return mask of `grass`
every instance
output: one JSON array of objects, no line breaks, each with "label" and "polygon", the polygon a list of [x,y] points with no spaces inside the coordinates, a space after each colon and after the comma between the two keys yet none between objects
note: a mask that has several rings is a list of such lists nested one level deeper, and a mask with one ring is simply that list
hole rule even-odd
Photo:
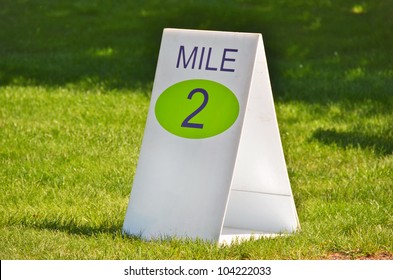
[{"label": "grass", "polygon": [[[0,259],[324,259],[339,254],[347,258],[377,257],[382,255],[393,258],[393,36],[392,3],[388,1],[255,1],[120,1],[53,1],[3,0],[0,4],[0,163]],[[302,230],[297,234],[283,238],[250,241],[228,247],[221,247],[200,241],[180,240],[175,239],[149,242],[122,236],[121,229],[139,153],[162,30],[166,27],[239,31],[263,33],[281,136]]]}]

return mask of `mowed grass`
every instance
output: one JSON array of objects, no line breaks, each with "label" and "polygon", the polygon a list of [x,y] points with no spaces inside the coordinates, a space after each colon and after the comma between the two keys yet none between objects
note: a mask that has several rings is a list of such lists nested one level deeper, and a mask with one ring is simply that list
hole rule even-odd
[{"label": "mowed grass", "polygon": [[[391,15],[393,4],[389,1],[183,1],[54,1],[2,0],[0,7],[0,259],[323,259],[335,257],[352,258],[393,258],[393,22]],[[121,230],[139,154],[162,30],[167,27],[238,31],[263,33],[277,114],[288,170],[302,229],[299,233],[282,238],[255,240],[229,246],[219,246],[201,241],[171,239],[149,242],[121,235]]]}]

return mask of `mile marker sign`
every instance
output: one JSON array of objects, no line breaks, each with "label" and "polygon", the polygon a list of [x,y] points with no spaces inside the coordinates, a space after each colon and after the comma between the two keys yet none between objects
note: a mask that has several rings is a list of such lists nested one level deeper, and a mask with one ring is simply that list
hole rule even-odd
[{"label": "mile marker sign", "polygon": [[148,239],[171,237],[201,239],[216,242],[230,242],[236,239],[294,232],[299,229],[299,223],[285,163],[276,117],[262,38],[260,34],[168,29],[164,29],[149,110],[139,159],[123,228],[124,233]]}]

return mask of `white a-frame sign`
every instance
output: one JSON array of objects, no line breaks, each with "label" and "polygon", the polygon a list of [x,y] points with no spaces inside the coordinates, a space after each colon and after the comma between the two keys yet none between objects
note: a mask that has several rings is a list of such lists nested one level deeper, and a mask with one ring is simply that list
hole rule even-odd
[{"label": "white a-frame sign", "polygon": [[276,117],[262,38],[260,34],[171,29],[164,29],[149,111],[140,154],[123,229],[126,234],[140,236],[145,239],[177,237],[197,238],[214,242],[230,242],[235,239],[253,236],[257,237],[271,234],[292,233],[300,227],[285,163]]}]

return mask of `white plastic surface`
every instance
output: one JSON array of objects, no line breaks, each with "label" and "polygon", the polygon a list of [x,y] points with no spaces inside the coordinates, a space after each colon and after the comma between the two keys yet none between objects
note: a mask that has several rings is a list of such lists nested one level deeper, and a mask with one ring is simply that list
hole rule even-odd
[{"label": "white plastic surface", "polygon": [[[298,226],[298,222],[281,146],[262,41],[261,34],[165,29],[163,35],[148,116],[142,145],[129,203],[123,227],[124,233],[140,236],[145,239],[172,237],[200,238],[214,242],[235,240],[239,236],[261,230],[269,234],[294,231]],[[229,88],[237,97],[240,107],[240,113],[234,124],[226,131],[213,137],[202,139],[188,139],[171,134],[160,126],[154,114],[155,104],[160,94],[171,85],[188,79],[206,79],[218,82]],[[195,46],[211,47],[218,53],[225,48],[238,49],[236,61],[230,65],[237,68],[235,72],[215,71],[206,71],[202,69],[181,69],[175,67],[180,44],[191,50]],[[221,57],[211,55],[211,65],[219,65]],[[225,219],[225,227],[238,229],[239,235],[233,235],[231,230],[223,229]]]}]

